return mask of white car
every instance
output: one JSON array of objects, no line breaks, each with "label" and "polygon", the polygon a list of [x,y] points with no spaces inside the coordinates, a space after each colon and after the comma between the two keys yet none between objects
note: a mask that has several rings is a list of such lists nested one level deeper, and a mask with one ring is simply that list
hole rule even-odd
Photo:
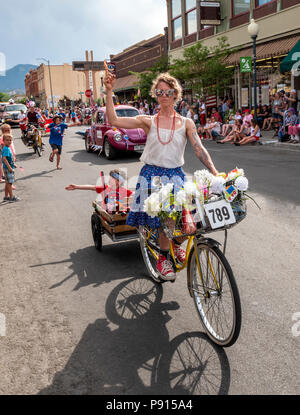
[{"label": "white car", "polygon": [[9,104],[5,106],[4,111],[2,117],[2,121],[9,124],[13,125],[17,125],[18,121],[18,117],[21,112],[22,109],[26,115],[27,111],[27,107],[25,105],[21,104]]}]

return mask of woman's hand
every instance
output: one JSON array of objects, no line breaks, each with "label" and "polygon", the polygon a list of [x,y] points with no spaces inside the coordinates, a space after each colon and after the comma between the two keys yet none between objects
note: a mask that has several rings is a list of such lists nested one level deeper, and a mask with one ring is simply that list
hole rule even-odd
[{"label": "woman's hand", "polygon": [[112,91],[113,89],[114,84],[115,80],[116,77],[107,70],[106,71],[105,76],[103,81],[107,91]]}]

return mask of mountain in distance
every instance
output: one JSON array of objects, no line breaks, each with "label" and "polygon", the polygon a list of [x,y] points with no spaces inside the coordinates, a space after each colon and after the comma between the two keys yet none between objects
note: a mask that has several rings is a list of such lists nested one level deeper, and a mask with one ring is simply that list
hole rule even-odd
[{"label": "mountain in distance", "polygon": [[24,81],[26,73],[27,73],[31,70],[29,69],[34,69],[38,67],[36,65],[28,64],[19,64],[6,71],[6,76],[0,76],[0,92],[8,92],[14,90],[20,90],[24,92],[25,92],[25,81]]}]

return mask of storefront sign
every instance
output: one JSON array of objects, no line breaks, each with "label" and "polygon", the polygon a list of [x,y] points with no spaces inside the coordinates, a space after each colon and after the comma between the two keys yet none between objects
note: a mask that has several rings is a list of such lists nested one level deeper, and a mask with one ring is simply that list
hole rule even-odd
[{"label": "storefront sign", "polygon": [[89,71],[89,89],[93,91],[93,72],[91,71]]},{"label": "storefront sign", "polygon": [[210,1],[200,1],[200,14],[201,24],[204,25],[220,25],[221,23],[221,9],[220,2]]},{"label": "storefront sign", "polygon": [[252,58],[250,57],[241,57],[240,60],[240,72],[243,73],[251,72],[252,70]]},{"label": "storefront sign", "polygon": [[244,107],[248,107],[249,103],[249,93],[248,88],[242,88],[241,91],[241,106]]}]

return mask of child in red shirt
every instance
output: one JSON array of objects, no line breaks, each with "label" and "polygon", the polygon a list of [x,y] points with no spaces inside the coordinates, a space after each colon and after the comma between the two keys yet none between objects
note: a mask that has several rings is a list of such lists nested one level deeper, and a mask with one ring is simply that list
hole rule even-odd
[{"label": "child in red shirt", "polygon": [[97,193],[102,195],[102,205],[104,209],[111,213],[116,211],[125,212],[128,210],[129,205],[131,196],[133,192],[122,186],[126,179],[125,173],[116,169],[109,172],[109,176],[110,174],[108,185],[106,185],[104,190],[103,184],[102,186],[84,185],[79,185],[71,184],[65,188],[68,190],[89,190],[96,191]]}]

